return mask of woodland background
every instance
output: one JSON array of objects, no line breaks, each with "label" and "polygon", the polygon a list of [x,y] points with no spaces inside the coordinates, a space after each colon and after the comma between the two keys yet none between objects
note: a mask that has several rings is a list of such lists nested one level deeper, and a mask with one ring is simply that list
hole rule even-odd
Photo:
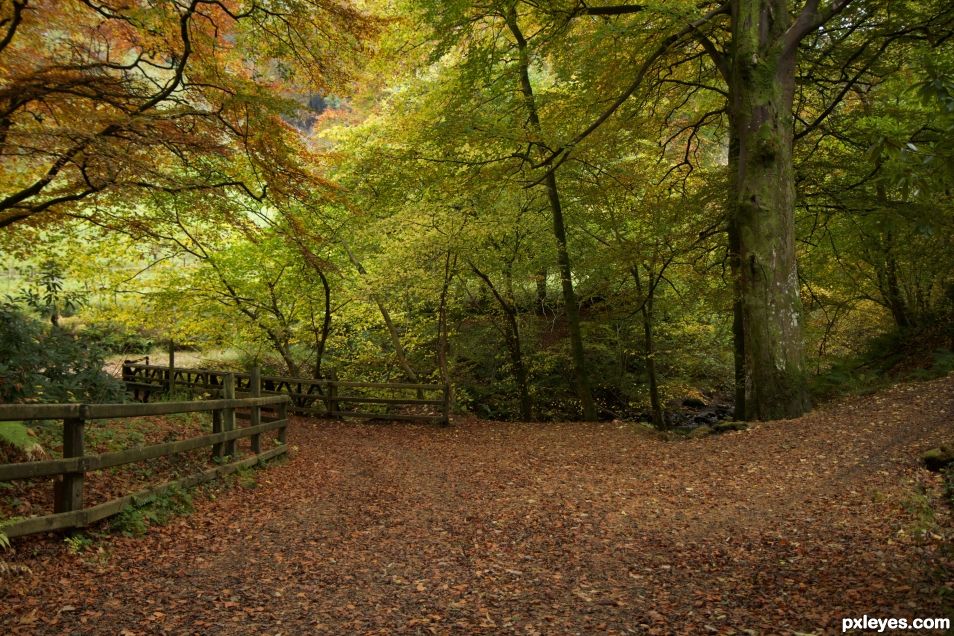
[{"label": "woodland background", "polygon": [[[361,380],[446,380],[453,385],[457,410],[496,420],[642,419],[664,427],[731,417],[795,416],[814,400],[902,377],[938,375],[954,369],[954,162],[950,141],[954,132],[954,12],[946,1],[728,2],[669,1],[611,5],[578,1],[289,0],[285,2],[4,0],[0,45],[0,245],[1,251],[0,402],[115,399],[115,388],[99,372],[104,356],[162,358],[168,340],[192,354],[179,365],[243,368],[255,363],[276,374]],[[747,154],[780,221],[751,237],[738,229],[745,215],[736,145],[749,117],[783,101],[787,89],[792,109],[777,113],[769,157]],[[794,329],[759,336],[768,348],[787,347],[776,357],[746,359],[738,346],[758,307],[738,303],[778,288]],[[782,406],[741,407],[748,382],[786,366],[795,396]],[[761,290],[739,285],[746,272],[739,241],[763,241],[764,253],[792,251]],[[789,41],[769,79],[760,78],[776,40],[747,41],[747,18]]]}]

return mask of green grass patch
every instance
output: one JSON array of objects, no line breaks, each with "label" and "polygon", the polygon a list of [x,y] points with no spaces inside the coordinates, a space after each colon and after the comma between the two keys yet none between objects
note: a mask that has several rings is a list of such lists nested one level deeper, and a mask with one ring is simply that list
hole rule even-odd
[{"label": "green grass patch", "polygon": [[22,422],[16,421],[8,421],[6,422],[0,422],[0,446],[6,445],[13,448],[16,452],[24,455],[28,458],[35,458],[45,453],[44,450],[36,435],[27,425]]}]

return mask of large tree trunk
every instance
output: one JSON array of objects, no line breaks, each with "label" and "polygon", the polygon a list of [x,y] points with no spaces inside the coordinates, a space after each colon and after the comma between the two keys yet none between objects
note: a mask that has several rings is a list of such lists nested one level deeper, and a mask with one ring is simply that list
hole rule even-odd
[{"label": "large tree trunk", "polygon": [[[568,250],[565,221],[555,171],[549,169],[544,180],[551,211],[554,235],[556,242],[559,269],[573,362],[576,392],[581,404],[583,419],[587,421],[597,421],[597,410],[592,396],[588,374],[586,368],[578,302],[573,285],[571,261]],[[536,135],[542,134],[542,127],[534,93],[529,75],[529,55],[528,44],[519,26],[515,7],[511,6],[506,15],[506,22],[517,43],[519,55],[518,59],[520,88],[526,108],[531,131]]]},{"label": "large tree trunk", "polygon": [[[737,215],[734,211],[735,207],[733,198],[728,209],[732,210],[728,217],[727,231],[728,239],[728,255],[733,293],[732,307],[733,317],[732,330],[733,340],[734,384],[734,417],[738,420],[745,420],[745,376],[745,336],[743,324],[740,277],[740,241]],[[729,191],[730,197],[734,197],[737,190],[736,180],[738,176],[739,143],[734,125],[730,127],[730,137],[728,149],[728,166],[730,181]]]},{"label": "large tree trunk", "polygon": [[795,258],[793,144],[793,105],[795,54],[797,47],[786,46],[785,32],[792,23],[787,0],[735,0],[732,4],[733,43],[730,72],[731,112],[733,131],[740,147],[730,209],[738,232],[739,271],[737,279],[745,369],[744,415],[746,419],[779,419],[797,417],[809,408],[805,379],[799,287]]}]

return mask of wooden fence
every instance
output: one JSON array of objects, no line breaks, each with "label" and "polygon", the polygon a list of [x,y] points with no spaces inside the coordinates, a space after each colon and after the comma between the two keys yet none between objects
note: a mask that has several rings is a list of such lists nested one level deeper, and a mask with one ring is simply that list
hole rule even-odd
[{"label": "wooden fence", "polygon": [[[0,464],[0,482],[54,476],[54,513],[5,523],[0,529],[9,537],[67,528],[81,527],[121,512],[137,500],[178,487],[189,487],[287,453],[286,437],[289,396],[270,396],[236,399],[233,382],[226,377],[223,388],[224,399],[187,402],[160,402],[149,404],[96,404],[0,405],[0,427],[6,421],[63,420],[63,458],[55,460]],[[93,420],[161,415],[191,412],[212,412],[212,433],[183,440],[88,456],[84,452],[84,431],[87,423]],[[195,450],[212,446],[212,458],[220,464],[214,468],[90,507],[84,507],[84,480],[87,472]],[[236,458],[236,439],[250,437],[252,456],[221,465],[225,457]],[[277,429],[278,446],[262,451],[262,434]],[[250,409],[245,418],[251,421],[247,427],[235,428],[236,409]],[[268,407],[276,415],[263,419],[261,407]]]},{"label": "wooden fence", "polygon": [[261,383],[263,395],[286,395],[291,398],[290,411],[297,414],[334,418],[349,417],[368,419],[425,421],[445,424],[449,422],[450,395],[449,386],[441,384],[344,382],[330,379],[311,379],[261,375],[255,367],[248,373],[233,373],[219,370],[170,367],[125,361],[122,368],[122,378],[128,390],[136,400],[148,401],[151,394],[164,393],[172,395],[177,391],[188,392],[194,396],[220,396],[227,377],[233,376],[238,396],[247,392],[257,378]]}]

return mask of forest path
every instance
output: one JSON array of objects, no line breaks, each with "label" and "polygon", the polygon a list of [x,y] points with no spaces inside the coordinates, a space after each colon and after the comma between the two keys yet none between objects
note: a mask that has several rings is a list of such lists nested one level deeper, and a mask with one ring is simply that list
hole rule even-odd
[{"label": "forest path", "polygon": [[[257,488],[236,488],[197,503],[196,511],[140,538],[116,537],[100,543],[103,552],[68,553],[61,541],[25,541],[13,559],[31,566],[33,573],[0,586],[0,631],[13,634],[371,634],[807,633],[839,633],[842,617],[943,617],[939,586],[951,586],[950,512],[939,501],[941,480],[917,467],[917,456],[954,434],[954,380],[953,376],[830,404],[798,420],[757,424],[752,430],[701,439],[666,442],[622,424],[518,424],[466,421],[445,429],[417,425],[295,421],[289,442],[298,449],[290,461],[257,473]],[[919,525],[934,532],[915,537]],[[930,501],[938,511],[932,519],[926,506]]]}]

